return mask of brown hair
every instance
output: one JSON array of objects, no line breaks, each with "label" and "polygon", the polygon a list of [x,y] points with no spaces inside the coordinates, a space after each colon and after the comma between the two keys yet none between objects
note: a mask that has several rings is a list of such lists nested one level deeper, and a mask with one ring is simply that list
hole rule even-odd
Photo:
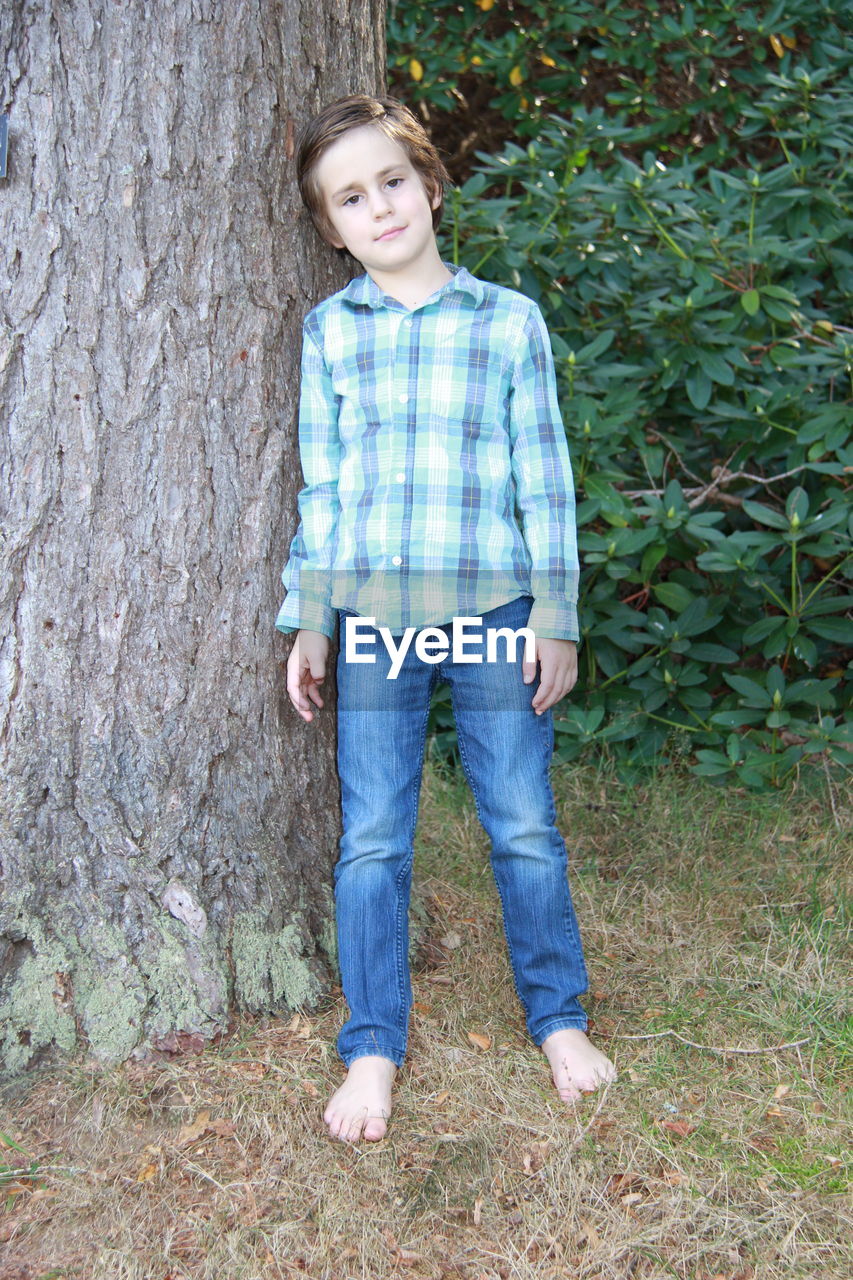
[{"label": "brown hair", "polygon": [[308,123],[300,135],[296,158],[298,182],[301,196],[318,231],[328,242],[336,235],[327,218],[322,194],[316,179],[316,167],[323,154],[341,137],[350,130],[367,125],[374,125],[403,149],[412,165],[420,176],[431,202],[436,194],[442,198],[432,213],[433,228],[437,231],[442,217],[444,185],[450,183],[449,176],[437,151],[419,121],[401,102],[391,97],[375,98],[363,95],[352,95],[332,102]]}]

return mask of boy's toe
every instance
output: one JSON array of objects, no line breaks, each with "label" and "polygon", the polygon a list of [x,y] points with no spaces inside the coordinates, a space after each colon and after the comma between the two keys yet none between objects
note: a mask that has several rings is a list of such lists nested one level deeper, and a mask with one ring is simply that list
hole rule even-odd
[{"label": "boy's toe", "polygon": [[387,1124],[384,1118],[375,1116],[371,1116],[367,1120],[364,1126],[363,1133],[364,1138],[369,1141],[378,1141],[385,1137],[387,1130]]}]

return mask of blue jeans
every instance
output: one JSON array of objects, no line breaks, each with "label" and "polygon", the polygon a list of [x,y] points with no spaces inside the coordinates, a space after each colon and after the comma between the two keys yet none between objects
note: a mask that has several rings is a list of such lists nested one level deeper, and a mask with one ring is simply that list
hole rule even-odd
[{"label": "blue jeans", "polygon": [[[537,684],[522,683],[523,645],[519,643],[515,662],[508,662],[502,640],[498,645],[499,661],[455,662],[452,653],[434,665],[420,659],[412,644],[395,679],[386,678],[393,663],[380,636],[359,651],[375,653],[376,663],[348,662],[345,641],[346,611],[342,611],[338,678],[338,763],[342,794],[343,834],[334,878],[340,971],[350,1014],[338,1037],[338,1051],[347,1066],[360,1055],[382,1055],[400,1065],[404,1059],[412,998],[408,954],[408,914],[415,830],[431,691],[440,678],[449,682],[462,762],[482,824],[491,841],[491,861],[502,905],[504,926],[515,982],[532,1039],[538,1044],[558,1028],[587,1028],[587,1017],[577,997],[588,985],[580,936],[569,890],[565,845],[558,831],[549,774],[554,735],[550,710],[538,717],[530,706]],[[533,602],[525,596],[483,614],[483,627],[523,627]],[[486,655],[469,632],[465,651]],[[360,636],[369,636],[372,630],[361,621]],[[451,625],[440,628],[451,639]]]}]

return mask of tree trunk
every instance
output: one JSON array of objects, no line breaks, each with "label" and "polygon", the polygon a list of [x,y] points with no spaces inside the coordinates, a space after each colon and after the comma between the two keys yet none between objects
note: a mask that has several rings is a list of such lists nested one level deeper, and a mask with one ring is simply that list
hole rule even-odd
[{"label": "tree trunk", "polygon": [[288,643],[273,630],[300,482],[295,415],[302,316],[349,277],[334,252],[322,247],[300,208],[293,163],[294,132],[325,102],[344,93],[381,91],[384,73],[384,0],[159,0],[79,0],[49,5],[19,0],[7,7],[1,109],[10,112],[9,171],[0,184],[0,471],[5,523],[0,538],[0,1019],[0,1060],[10,1072],[82,1043],[104,1061],[176,1042],[181,1031],[208,1036],[225,1025],[229,1008],[268,1009],[310,1004],[329,987],[334,965],[331,878],[339,829],[332,704],[308,727],[290,709],[283,676]]}]

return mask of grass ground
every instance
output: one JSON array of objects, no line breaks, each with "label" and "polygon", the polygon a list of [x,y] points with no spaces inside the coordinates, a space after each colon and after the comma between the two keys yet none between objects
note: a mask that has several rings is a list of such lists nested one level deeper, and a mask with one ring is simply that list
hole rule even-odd
[{"label": "grass ground", "polygon": [[196,1054],[106,1069],[83,1061],[45,1070],[9,1086],[0,1100],[7,1172],[0,1216],[0,1280],[385,1280],[386,1276],[448,1280],[832,1280],[852,1274],[849,1175],[849,1027],[843,1022],[849,918],[845,909],[849,846],[840,797],[822,784],[769,798],[718,790],[671,771],[633,788],[592,770],[561,767],[554,775],[560,818],[570,851],[572,888],[589,958],[592,1034],[617,1063],[621,1078],[603,1094],[566,1106],[553,1093],[546,1063],[526,1038],[506,959],[485,842],[464,785],[429,768],[425,777],[416,865],[422,934],[409,1060],[401,1074],[388,1138],[350,1148],[325,1137],[321,1107],[343,1074],[332,1045],[343,1014],[339,995],[312,1013],[240,1021],[218,1045]]}]

